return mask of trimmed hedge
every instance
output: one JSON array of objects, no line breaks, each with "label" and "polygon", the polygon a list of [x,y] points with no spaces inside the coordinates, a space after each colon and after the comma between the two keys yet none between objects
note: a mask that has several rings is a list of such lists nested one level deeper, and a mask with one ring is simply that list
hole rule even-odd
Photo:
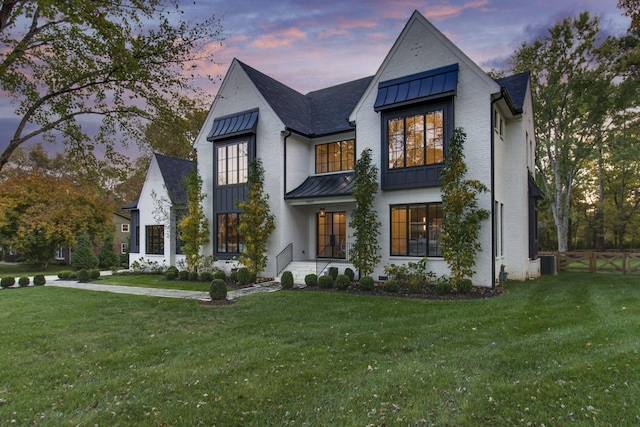
[{"label": "trimmed hedge", "polygon": [[15,278],[13,277],[2,277],[4,278],[0,279],[0,287],[4,288],[8,288],[14,286],[15,282]]},{"label": "trimmed hedge", "polygon": [[335,280],[335,283],[338,290],[346,290],[351,282],[348,276],[344,274],[340,275],[338,275]]},{"label": "trimmed hedge", "polygon": [[44,275],[40,274],[39,275],[35,275],[33,281],[34,286],[42,286],[46,284],[46,280]]},{"label": "trimmed hedge", "polygon": [[280,282],[283,289],[292,289],[294,284],[294,280],[293,275],[291,271],[284,271],[281,276]]},{"label": "trimmed hedge", "polygon": [[375,284],[374,279],[370,276],[365,276],[360,279],[359,284],[360,284],[360,288],[365,291],[370,291],[374,290]]},{"label": "trimmed hedge", "polygon": [[25,287],[29,285],[30,281],[30,280],[28,277],[24,276],[19,278],[18,283],[20,287]]},{"label": "trimmed hedge", "polygon": [[222,300],[226,299],[227,295],[227,287],[225,281],[218,279],[214,279],[211,283],[210,292],[210,296],[212,300]]},{"label": "trimmed hedge", "polygon": [[334,280],[332,276],[328,275],[321,275],[323,276],[319,276],[317,282],[318,282],[318,286],[323,289],[329,289],[333,288],[334,284]]},{"label": "trimmed hedge", "polygon": [[309,274],[305,276],[305,284],[308,286],[317,286],[318,276],[315,274]]}]

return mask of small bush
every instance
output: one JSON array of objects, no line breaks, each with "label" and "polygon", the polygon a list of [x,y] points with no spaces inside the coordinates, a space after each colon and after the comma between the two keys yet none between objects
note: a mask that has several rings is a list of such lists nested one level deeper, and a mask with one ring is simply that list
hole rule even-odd
[{"label": "small bush", "polygon": [[450,293],[452,289],[452,285],[449,279],[442,277],[444,278],[439,279],[435,285],[435,289],[437,294],[440,295],[446,295]]},{"label": "small bush", "polygon": [[393,279],[392,279],[385,281],[383,285],[383,289],[385,292],[396,293],[398,292],[399,287],[397,281]]},{"label": "small bush", "polygon": [[409,293],[413,293],[414,294],[419,293],[422,289],[424,284],[421,278],[417,276],[410,276],[408,279],[407,284],[407,288]]},{"label": "small bush", "polygon": [[222,270],[215,270],[213,273],[213,279],[220,279],[226,281],[227,277],[226,278],[226,273]]},{"label": "small bush", "polygon": [[320,288],[325,289],[329,289],[333,288],[334,282],[334,280],[332,276],[328,275],[322,275],[324,276],[319,276],[317,279],[317,283]]},{"label": "small bush", "polygon": [[355,277],[355,273],[354,270],[349,267],[347,267],[344,272],[344,274],[348,277],[350,282],[353,282]]},{"label": "small bush", "polygon": [[238,269],[237,274],[237,279],[240,286],[246,286],[250,284],[251,282],[251,275],[247,267],[242,267]]},{"label": "small bush", "polygon": [[197,281],[199,277],[198,273],[195,271],[190,271],[188,275],[188,280],[191,281]]},{"label": "small bush", "polygon": [[89,272],[90,279],[95,280],[99,279],[100,277],[100,270],[96,269],[90,269]]},{"label": "small bush", "polygon": [[171,266],[169,267],[168,267],[165,273],[168,273],[172,272],[177,276],[179,272],[178,268],[175,266]]},{"label": "small bush", "polygon": [[237,270],[233,271],[232,271],[229,276],[229,281],[230,279],[231,283],[236,284],[238,283],[238,274]]},{"label": "small bush", "polygon": [[73,271],[69,273],[69,277],[67,278],[72,279],[77,279],[77,272]]},{"label": "small bush", "polygon": [[336,267],[329,267],[328,274],[333,278],[334,282],[338,275],[338,268]]},{"label": "small bush", "polygon": [[203,271],[200,276],[200,280],[204,282],[211,282],[213,279],[214,278],[212,273],[208,271]]},{"label": "small bush", "polygon": [[470,293],[472,289],[473,285],[471,280],[467,278],[463,279],[461,279],[456,282],[456,288],[459,293],[465,295]]},{"label": "small bush", "polygon": [[286,271],[282,273],[280,281],[283,289],[292,289],[294,284],[294,280],[292,272],[288,271]]},{"label": "small bush", "polygon": [[374,290],[375,284],[374,279],[370,276],[365,276],[360,279],[359,283],[362,290],[366,291],[370,291]]},{"label": "small bush", "polygon": [[0,280],[0,287],[4,288],[8,288],[14,286],[15,282],[15,278],[13,277],[5,277],[1,279]]},{"label": "small bush", "polygon": [[46,280],[44,276],[45,275],[39,274],[41,275],[35,275],[33,281],[34,286],[42,286],[46,284]]},{"label": "small bush", "polygon": [[77,273],[77,279],[78,281],[83,283],[88,282],[90,278],[89,271],[86,269],[79,269]]},{"label": "small bush", "polygon": [[344,274],[340,275],[338,275],[335,280],[335,283],[338,290],[346,290],[351,282],[348,276]]},{"label": "small bush", "polygon": [[210,296],[212,300],[221,300],[226,299],[227,295],[227,289],[225,281],[220,279],[214,279],[211,283],[210,292]]},{"label": "small bush", "polygon": [[308,286],[317,286],[318,280],[318,276],[315,274],[309,274],[305,276],[305,284]]},{"label": "small bush", "polygon": [[181,270],[180,272],[179,270],[178,276],[181,281],[187,281],[189,278],[189,272],[186,270]]},{"label": "small bush", "polygon": [[178,274],[174,271],[167,271],[165,274],[165,279],[168,281],[173,281],[176,279],[177,275]]},{"label": "small bush", "polygon": [[19,278],[18,283],[20,287],[25,287],[29,285],[30,281],[31,280],[27,277],[24,276]]},{"label": "small bush", "polygon": [[72,273],[71,271],[62,271],[58,273],[58,278],[62,280],[66,280],[70,278]]}]

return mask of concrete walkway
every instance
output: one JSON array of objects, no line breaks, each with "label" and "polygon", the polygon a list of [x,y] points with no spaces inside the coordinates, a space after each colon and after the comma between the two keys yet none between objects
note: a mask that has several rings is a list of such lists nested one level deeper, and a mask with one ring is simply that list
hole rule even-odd
[{"label": "concrete walkway", "polygon": [[[183,290],[138,287],[115,285],[108,285],[93,283],[82,283],[72,280],[61,280],[56,276],[45,276],[46,282],[45,286],[69,288],[118,293],[159,297],[190,299],[206,301],[210,301],[211,299],[208,292]],[[256,284],[248,287],[228,292],[227,299],[234,299],[241,296],[262,292],[273,292],[281,289],[280,283],[275,282],[265,282],[260,284]],[[110,271],[101,272],[101,277],[111,275]]]}]

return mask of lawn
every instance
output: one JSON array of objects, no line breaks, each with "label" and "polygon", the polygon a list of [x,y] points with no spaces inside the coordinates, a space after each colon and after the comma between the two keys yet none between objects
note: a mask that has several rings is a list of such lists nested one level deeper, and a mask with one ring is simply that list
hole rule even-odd
[{"label": "lawn", "polygon": [[225,425],[389,425],[634,425],[640,423],[640,288],[637,277],[568,273],[523,283],[508,282],[505,294],[485,300],[435,301],[351,295],[343,293],[284,291],[246,296],[230,307],[204,307],[196,301],[133,296],[48,287],[33,287],[0,291],[0,344],[3,356],[0,360],[0,425]]},{"label": "lawn", "polygon": [[137,274],[119,274],[110,276],[102,276],[96,283],[101,284],[127,286],[170,289],[189,290],[207,292],[210,290],[210,282],[192,281],[183,281],[179,280],[167,281],[163,275]]},{"label": "lawn", "polygon": [[71,268],[65,265],[49,265],[46,270],[32,266],[26,263],[6,263],[2,262],[0,265],[0,277],[11,276],[16,278],[23,276],[33,276],[38,274],[49,275],[54,275],[61,271],[68,270]]}]

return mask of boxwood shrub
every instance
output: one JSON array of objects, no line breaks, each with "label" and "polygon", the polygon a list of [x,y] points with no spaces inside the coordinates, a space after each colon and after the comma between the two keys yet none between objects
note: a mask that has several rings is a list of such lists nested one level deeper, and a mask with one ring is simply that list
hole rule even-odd
[{"label": "boxwood shrub", "polygon": [[39,275],[35,275],[33,281],[34,286],[42,286],[46,284],[46,280],[44,275],[40,274]]},{"label": "boxwood shrub", "polygon": [[344,274],[343,274],[336,276],[335,283],[338,290],[346,290],[351,282],[348,276]]},{"label": "boxwood shrub", "polygon": [[214,278],[212,273],[208,271],[205,271],[200,274],[200,280],[204,282],[211,282],[213,279]]},{"label": "boxwood shrub", "polygon": [[8,288],[14,286],[15,282],[15,278],[13,277],[2,277],[4,278],[0,279],[0,287],[4,288]]},{"label": "boxwood shrub", "polygon": [[332,276],[328,275],[323,275],[318,277],[317,282],[319,287],[323,289],[329,289],[333,288],[334,284],[334,280]]},{"label": "boxwood shrub", "polygon": [[211,283],[210,292],[210,296],[212,300],[221,300],[226,299],[227,293],[227,289],[225,281],[220,279],[214,279]]},{"label": "boxwood shrub", "polygon": [[89,271],[85,269],[81,269],[77,271],[77,279],[78,281],[83,283],[88,282],[90,278]]},{"label": "boxwood shrub", "polygon": [[281,276],[280,282],[283,289],[292,289],[294,284],[294,280],[293,275],[291,271],[284,271]]},{"label": "boxwood shrub", "polygon": [[365,291],[370,291],[374,290],[375,283],[373,278],[370,276],[365,276],[360,279],[359,284],[360,284],[360,288]]},{"label": "boxwood shrub", "polygon": [[19,278],[18,283],[20,287],[25,287],[29,285],[30,281],[30,280],[28,277],[24,276]]},{"label": "boxwood shrub", "polygon": [[319,277],[315,274],[309,274],[305,276],[305,284],[308,286],[317,286],[318,278]]},{"label": "boxwood shrub", "polygon": [[344,274],[349,278],[350,282],[353,282],[355,277],[355,273],[354,270],[349,267],[345,268]]},{"label": "boxwood shrub", "polygon": [[383,284],[383,289],[385,292],[396,293],[398,292],[399,287],[397,281],[393,279],[392,279],[385,281]]}]

